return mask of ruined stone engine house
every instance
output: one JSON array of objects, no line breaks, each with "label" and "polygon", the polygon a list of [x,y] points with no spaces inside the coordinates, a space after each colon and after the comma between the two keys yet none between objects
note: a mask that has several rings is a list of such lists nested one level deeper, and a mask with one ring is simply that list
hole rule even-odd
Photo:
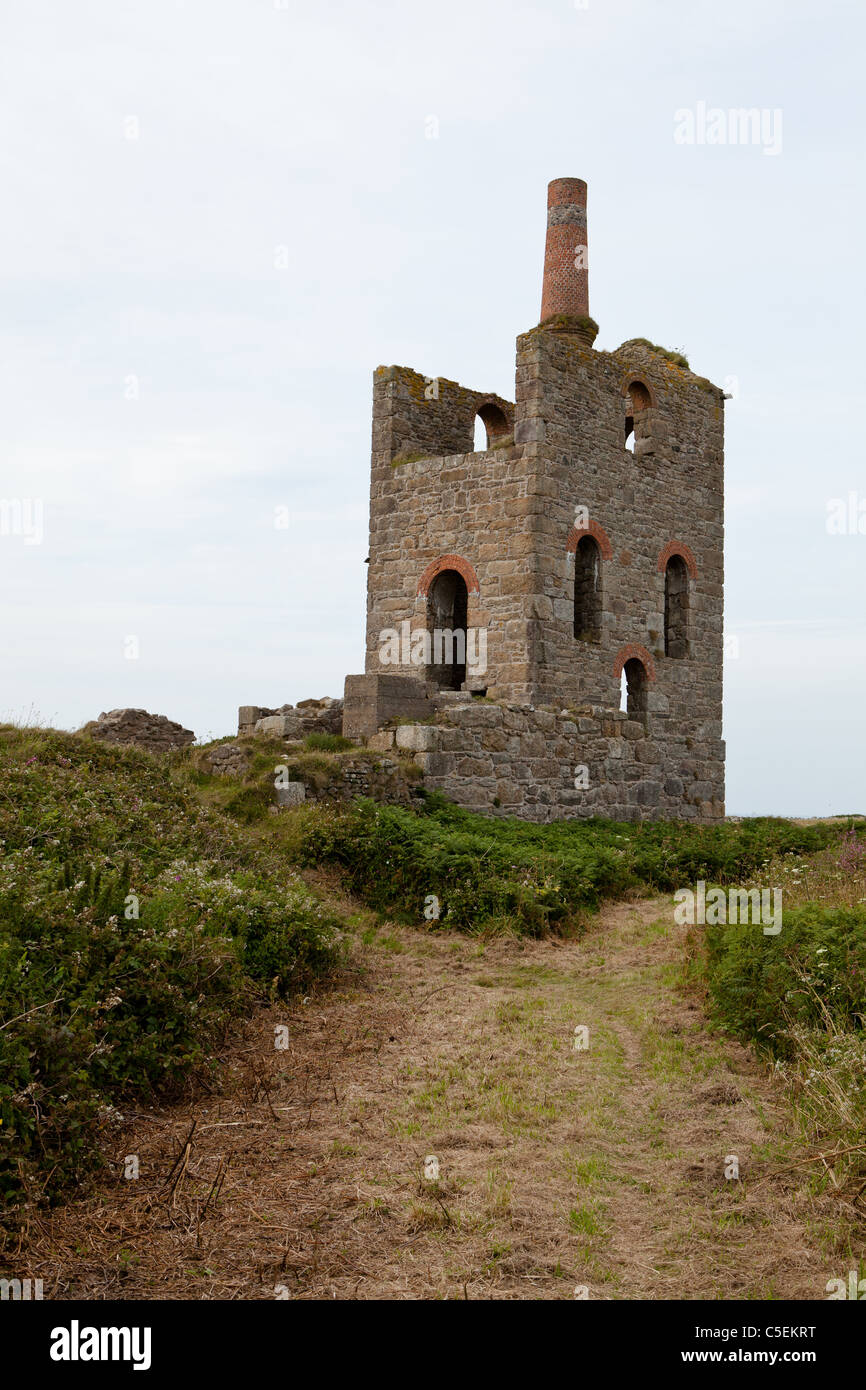
[{"label": "ruined stone engine house", "polygon": [[[540,325],[517,337],[515,403],[402,367],[378,367],[374,377],[366,674],[346,677],[343,732],[379,748],[410,748],[425,771],[425,784],[478,811],[542,821],[571,817],[722,819],[724,812],[724,746],[721,738],[723,638],[723,391],[689,370],[683,358],[635,338],[609,353],[594,350],[597,328],[588,306],[586,183],[561,178],[550,184]],[[486,426],[487,449],[473,451],[476,418]]]}]

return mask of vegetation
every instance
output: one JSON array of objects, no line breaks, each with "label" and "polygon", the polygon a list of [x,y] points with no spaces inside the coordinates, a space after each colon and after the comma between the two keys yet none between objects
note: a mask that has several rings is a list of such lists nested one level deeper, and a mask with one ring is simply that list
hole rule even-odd
[{"label": "vegetation", "polygon": [[821,1171],[866,1176],[866,959],[866,841],[851,822],[845,836],[811,859],[768,860],[760,869],[761,884],[782,885],[782,930],[775,936],[747,926],[707,926],[702,941],[692,940],[692,973],[704,983],[717,1024],[763,1051],[790,1085],[804,1130],[822,1150]]},{"label": "vegetation", "polygon": [[488,930],[504,925],[536,937],[551,930],[574,931],[604,896],[620,896],[630,891],[670,890],[701,878],[718,882],[738,882],[772,854],[798,854],[823,848],[833,832],[825,826],[800,826],[770,817],[713,827],[668,822],[625,824],[602,820],[559,822],[540,826],[514,819],[493,819],[464,812],[435,793],[426,797],[422,814],[362,800],[346,811],[319,805],[302,808],[293,822],[294,851],[303,863],[334,862],[346,871],[350,888],[372,907],[399,912],[408,920],[421,921],[430,895],[438,899],[439,923],[460,930]]},{"label": "vegetation", "polygon": [[100,1134],[127,1101],[174,1090],[195,1070],[215,1067],[215,1054],[229,1025],[255,998],[303,989],[338,965],[343,949],[338,926],[290,869],[275,877],[264,850],[196,796],[193,783],[164,759],[51,730],[18,730],[0,728],[0,841],[0,1195],[0,1203],[39,1199],[50,1181],[52,1197],[97,1165]]},{"label": "vegetation", "polygon": [[160,758],[59,731],[0,726],[0,1001],[0,1200],[14,1215],[26,1203],[56,1198],[98,1166],[103,1136],[128,1104],[172,1094],[208,1071],[218,1086],[218,1055],[228,1030],[256,1001],[311,989],[346,958],[340,920],[307,889],[298,869],[331,863],[368,907],[414,923],[481,934],[505,930],[537,936],[580,932],[602,898],[666,891],[697,882],[785,884],[784,927],[778,938],[743,928],[711,928],[692,942],[691,974],[701,982],[720,1026],[763,1048],[795,1086],[805,1125],[859,1161],[852,1136],[864,1130],[864,979],[866,975],[866,846],[853,828],[840,846],[837,828],[765,818],[710,827],[668,822],[629,824],[600,820],[540,824],[475,816],[432,794],[414,811],[362,800],[348,806],[312,803],[272,816],[274,769],[286,761],[306,780],[331,776],[342,756],[366,756],[335,735],[313,735],[297,752],[263,739],[245,749],[250,767],[240,780],[211,773],[204,748]]},{"label": "vegetation", "polygon": [[578,334],[593,339],[597,336],[599,329],[598,323],[588,315],[572,315],[560,313],[548,317],[538,325],[539,329]]},{"label": "vegetation", "polygon": [[391,466],[395,468],[406,464],[410,464],[430,457],[430,454],[422,451],[405,451],[394,456],[391,461]]},{"label": "vegetation", "polygon": [[304,747],[309,750],[317,750],[329,752],[343,752],[357,747],[354,743],[340,734],[326,733],[310,733],[304,740]]},{"label": "vegetation", "polygon": [[689,370],[689,362],[686,356],[681,352],[674,350],[667,349],[644,338],[636,338],[631,342],[639,344],[660,355],[669,361],[685,370]]}]

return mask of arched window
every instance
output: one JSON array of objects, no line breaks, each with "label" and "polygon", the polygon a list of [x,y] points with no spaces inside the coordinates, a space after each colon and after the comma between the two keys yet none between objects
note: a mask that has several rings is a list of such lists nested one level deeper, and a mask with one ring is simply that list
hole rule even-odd
[{"label": "arched window", "polygon": [[427,669],[427,679],[435,682],[439,689],[459,690],[466,679],[466,655],[468,600],[467,585],[462,575],[456,570],[446,569],[439,573],[430,585],[427,607],[431,662]]},{"label": "arched window", "polygon": [[601,637],[602,594],[601,585],[601,556],[598,544],[592,536],[584,535],[575,548],[574,571],[574,638],[584,641],[598,641]]},{"label": "arched window", "polygon": [[684,658],[688,656],[688,633],[689,577],[687,565],[682,556],[675,554],[667,561],[665,572],[664,629],[664,645],[665,655],[672,658]]},{"label": "arched window", "polygon": [[479,409],[475,418],[474,451],[485,451],[492,448],[498,440],[503,439],[511,433],[507,417],[502,409],[493,403],[488,403]]},{"label": "arched window", "polygon": [[645,715],[647,711],[647,673],[643,664],[638,658],[632,658],[625,662],[623,669],[626,687],[626,711],[630,716],[639,718]]},{"label": "arched window", "polygon": [[625,395],[625,411],[624,444],[627,450],[634,452],[636,434],[635,419],[642,412],[651,406],[652,400],[648,389],[641,381],[635,380],[628,385]]}]

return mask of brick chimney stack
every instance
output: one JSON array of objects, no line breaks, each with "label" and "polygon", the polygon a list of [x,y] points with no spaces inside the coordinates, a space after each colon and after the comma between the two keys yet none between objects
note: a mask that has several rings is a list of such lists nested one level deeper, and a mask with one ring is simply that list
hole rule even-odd
[{"label": "brick chimney stack", "polygon": [[541,322],[560,314],[576,317],[588,317],[587,222],[586,218],[587,184],[582,179],[562,178],[550,182],[548,189],[548,213],[541,313]]}]

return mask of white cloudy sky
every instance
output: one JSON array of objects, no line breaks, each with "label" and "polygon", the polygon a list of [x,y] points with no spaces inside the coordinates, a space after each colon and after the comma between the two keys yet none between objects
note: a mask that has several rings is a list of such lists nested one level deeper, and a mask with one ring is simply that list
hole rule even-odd
[{"label": "white cloudy sky", "polygon": [[[362,669],[371,371],[393,361],[513,398],[514,337],[538,321],[547,180],[576,175],[589,181],[591,304],[604,349],[637,335],[686,351],[697,372],[738,385],[727,411],[727,626],[740,648],[725,670],[729,811],[810,814],[865,810],[863,722],[866,535],[828,535],[827,499],[866,492],[860,412],[863,405],[864,18],[858,0],[664,0],[536,0],[375,0],[44,0],[9,3],[0,14],[0,143],[4,194],[0,222],[0,496],[44,499],[44,543],[0,536],[5,661],[0,714],[75,727],[104,709],[130,704],[169,714],[205,737],[234,731],[237,705],[341,694],[344,673]],[[781,109],[782,151],[675,143],[673,113],[698,106]],[[293,514],[288,531],[273,528],[278,506]],[[139,639],[138,660],[123,655],[128,636]]]}]

